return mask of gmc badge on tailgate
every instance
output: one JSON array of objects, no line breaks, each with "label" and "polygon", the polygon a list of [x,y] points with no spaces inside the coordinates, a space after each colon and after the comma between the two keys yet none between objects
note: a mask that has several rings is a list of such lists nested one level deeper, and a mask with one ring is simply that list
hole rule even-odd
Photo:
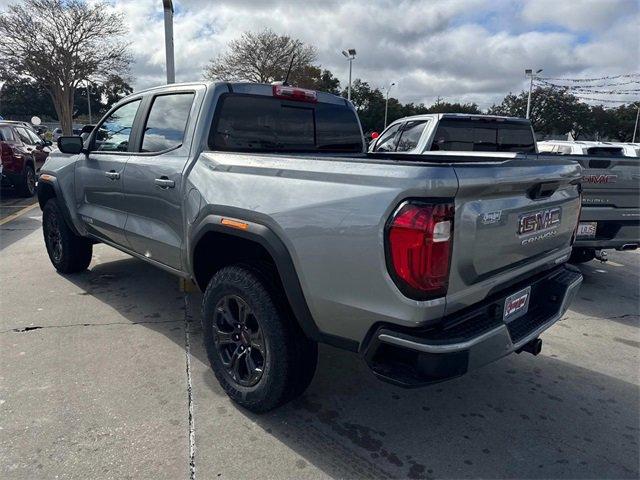
[{"label": "gmc badge on tailgate", "polygon": [[520,215],[518,225],[518,234],[523,235],[550,229],[559,225],[561,220],[561,208],[558,207],[524,214]]}]

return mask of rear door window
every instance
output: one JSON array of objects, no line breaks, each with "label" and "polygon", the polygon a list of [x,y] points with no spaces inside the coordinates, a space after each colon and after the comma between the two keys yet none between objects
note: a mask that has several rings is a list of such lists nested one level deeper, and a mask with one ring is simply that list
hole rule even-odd
[{"label": "rear door window", "polygon": [[215,116],[209,139],[210,148],[221,150],[242,151],[305,151],[362,152],[362,139],[358,121],[355,113],[344,105],[321,103],[315,104],[283,100],[266,96],[231,94],[223,96]]},{"label": "rear door window", "polygon": [[423,121],[411,121],[406,123],[404,128],[401,133],[397,143],[396,152],[411,152],[417,147],[427,122]]},{"label": "rear door window", "polygon": [[458,151],[514,152],[535,153],[535,140],[530,125],[525,123],[488,119],[443,118],[439,123],[432,145],[431,150]]},{"label": "rear door window", "polygon": [[143,132],[141,152],[158,152],[168,150],[182,145],[187,123],[194,97],[194,93],[181,93],[179,94],[161,95],[154,98]]}]

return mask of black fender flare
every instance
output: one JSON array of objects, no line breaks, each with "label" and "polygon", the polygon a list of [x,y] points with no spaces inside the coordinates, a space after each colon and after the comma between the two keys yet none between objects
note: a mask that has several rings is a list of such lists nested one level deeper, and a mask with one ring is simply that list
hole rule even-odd
[{"label": "black fender flare", "polygon": [[55,176],[47,174],[39,176],[38,180],[37,191],[38,200],[41,210],[43,210],[47,200],[48,200],[45,195],[45,185],[50,186],[53,188],[55,196],[54,197],[56,203],[63,216],[64,220],[68,226],[75,235],[81,236],[72,220],[71,214],[67,206],[61,189]]},{"label": "black fender flare", "polygon": [[[188,259],[191,272],[193,271],[195,249],[199,241],[209,232],[218,232],[252,241],[261,245],[274,260],[279,277],[284,289],[287,299],[300,326],[307,337],[317,341],[325,341],[314,320],[309,309],[292,259],[288,249],[278,235],[269,227],[265,225],[263,220],[256,213],[228,207],[220,209],[210,210],[207,215],[203,217],[191,231],[188,248]],[[248,224],[246,229],[231,228],[220,223],[223,217]]]}]

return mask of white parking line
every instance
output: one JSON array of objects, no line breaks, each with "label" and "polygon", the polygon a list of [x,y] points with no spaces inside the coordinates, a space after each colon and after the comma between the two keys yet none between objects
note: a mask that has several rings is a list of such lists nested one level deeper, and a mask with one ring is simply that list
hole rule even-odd
[{"label": "white parking line", "polygon": [[10,222],[11,221],[19,217],[25,213],[33,209],[39,205],[37,202],[33,204],[23,208],[15,213],[12,214],[1,220],[0,221],[0,226]]}]

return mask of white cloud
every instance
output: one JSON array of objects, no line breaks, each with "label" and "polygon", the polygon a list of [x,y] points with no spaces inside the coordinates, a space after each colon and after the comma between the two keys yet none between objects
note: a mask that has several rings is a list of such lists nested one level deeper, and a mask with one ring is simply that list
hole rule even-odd
[{"label": "white cloud", "polygon": [[532,24],[546,23],[560,26],[579,31],[587,31],[595,29],[606,29],[619,19],[638,12],[638,0],[573,0],[569,1],[547,0],[529,0],[525,5],[522,12],[522,17]]},{"label": "white cloud", "polygon": [[[296,37],[318,48],[319,63],[333,72],[345,86],[348,75],[348,64],[340,53],[346,47],[358,49],[358,57],[354,63],[354,77],[368,81],[372,86],[383,87],[394,81],[398,84],[391,93],[404,102],[431,102],[438,96],[454,101],[477,101],[483,106],[499,100],[510,91],[519,91],[525,87],[523,69],[528,68],[544,68],[545,75],[556,77],[600,76],[638,71],[640,14],[637,0],[575,0],[570,2],[554,0],[440,0],[436,1],[384,0],[299,0],[274,0],[269,2],[256,0],[174,0],[176,8],[174,28],[177,80],[183,81],[199,80],[208,60],[223,52],[228,42],[247,30],[260,30],[267,27]],[[111,0],[112,8],[124,12],[135,62],[131,70],[135,87],[139,89],[164,82],[164,32],[160,0]],[[0,9],[12,0],[0,0]]]}]

